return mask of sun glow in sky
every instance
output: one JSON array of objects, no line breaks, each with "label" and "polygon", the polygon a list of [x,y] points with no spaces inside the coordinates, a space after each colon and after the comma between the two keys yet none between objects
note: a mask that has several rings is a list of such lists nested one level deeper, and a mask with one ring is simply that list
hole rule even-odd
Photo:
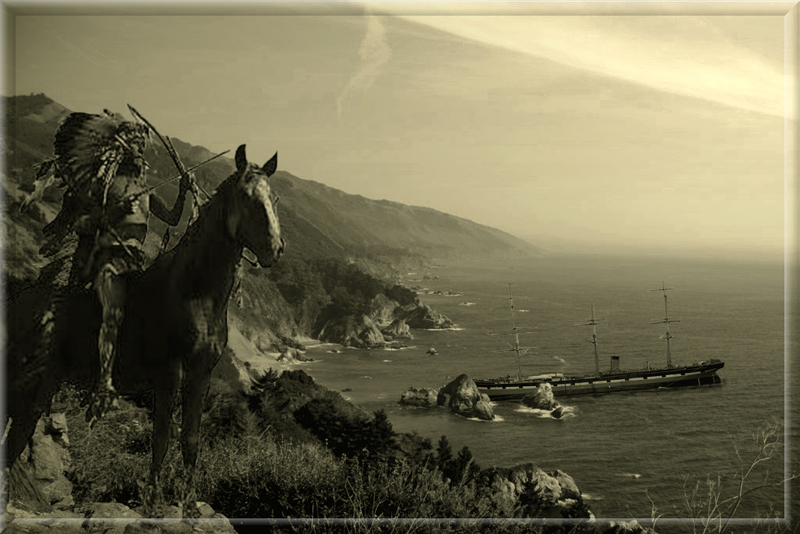
[{"label": "sun glow in sky", "polygon": [[779,15],[761,16],[573,16],[419,15],[394,8],[364,10],[364,15],[100,16],[29,15],[16,17],[14,83],[9,92],[25,94],[42,92],[74,111],[100,112],[104,107],[125,113],[130,102],[166,134],[221,152],[247,142],[250,159],[265,160],[278,150],[279,168],[354,194],[430,207],[502,229],[551,250],[590,247],[782,254],[784,241],[784,17]]}]

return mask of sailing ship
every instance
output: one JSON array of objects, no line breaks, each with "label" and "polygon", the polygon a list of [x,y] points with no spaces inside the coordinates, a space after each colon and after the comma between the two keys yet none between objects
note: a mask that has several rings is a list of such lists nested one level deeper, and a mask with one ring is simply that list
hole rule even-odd
[{"label": "sailing ship", "polygon": [[594,345],[595,373],[582,376],[565,376],[560,373],[553,373],[522,377],[520,358],[528,349],[519,346],[519,334],[516,324],[513,297],[509,283],[509,298],[512,315],[512,334],[514,338],[514,346],[510,350],[515,353],[517,366],[517,376],[474,380],[480,392],[487,395],[491,400],[509,400],[520,399],[531,393],[535,393],[541,383],[550,383],[554,396],[564,396],[608,393],[612,392],[720,384],[722,379],[716,373],[724,367],[724,362],[716,359],[685,365],[673,365],[671,355],[670,340],[674,338],[669,331],[669,324],[680,321],[669,316],[667,298],[667,288],[662,281],[662,287],[650,291],[662,291],[664,295],[665,316],[663,320],[653,321],[652,324],[665,324],[666,330],[664,337],[667,343],[667,362],[664,368],[650,368],[649,361],[646,368],[632,371],[620,370],[620,358],[612,355],[609,370],[601,373],[598,354],[596,328],[598,324],[594,314],[594,302],[592,306],[592,316],[589,322],[581,324],[593,327],[592,339],[588,341]]}]

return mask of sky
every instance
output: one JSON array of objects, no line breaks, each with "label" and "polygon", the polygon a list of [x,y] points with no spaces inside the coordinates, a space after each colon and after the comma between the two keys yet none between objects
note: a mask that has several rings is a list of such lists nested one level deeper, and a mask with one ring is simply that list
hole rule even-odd
[{"label": "sky", "polygon": [[434,208],[509,232],[551,251],[647,250],[780,258],[784,249],[784,21],[782,15],[676,16],[655,15],[601,16],[457,15],[435,16],[364,6],[363,15],[327,15],[17,16],[15,21],[14,94],[44,93],[70,110],[100,113],[105,108],[125,113],[130,102],[163,133],[220,152],[246,142],[249,158],[262,164],[277,150],[280,169],[353,194]]}]

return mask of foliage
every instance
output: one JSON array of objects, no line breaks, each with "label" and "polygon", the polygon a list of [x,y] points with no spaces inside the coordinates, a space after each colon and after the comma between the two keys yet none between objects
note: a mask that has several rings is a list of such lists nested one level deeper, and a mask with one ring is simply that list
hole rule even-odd
[{"label": "foliage", "polygon": [[[692,519],[690,527],[692,533],[722,533],[736,530],[736,514],[742,503],[752,498],[760,491],[768,487],[779,486],[800,476],[795,473],[790,475],[788,479],[771,477],[767,467],[769,463],[780,463],[776,457],[783,451],[783,423],[768,423],[753,434],[748,453],[743,455],[739,445],[733,443],[738,467],[731,475],[718,474],[706,476],[705,480],[687,476],[684,482],[684,516]],[[756,523],[747,527],[747,532],[781,532],[788,531],[788,527],[774,520],[780,516],[780,510],[770,509],[766,517]],[[652,514],[655,524],[660,516],[654,502]]]}]

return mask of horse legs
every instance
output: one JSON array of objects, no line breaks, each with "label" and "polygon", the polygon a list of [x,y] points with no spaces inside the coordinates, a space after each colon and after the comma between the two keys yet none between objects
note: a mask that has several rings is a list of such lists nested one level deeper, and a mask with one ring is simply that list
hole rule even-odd
[{"label": "horse legs", "polygon": [[203,402],[207,393],[210,382],[210,369],[205,369],[203,365],[198,363],[186,371],[182,386],[182,422],[180,439],[182,456],[184,465],[184,492],[182,501],[184,518],[196,518],[200,515],[197,507],[195,485],[195,471],[200,442],[200,431]]},{"label": "horse legs", "polygon": [[164,501],[160,478],[160,474],[167,451],[169,447],[170,438],[174,436],[174,427],[172,423],[172,419],[180,381],[180,377],[177,375],[156,385],[154,393],[154,402],[152,448],[152,459],[149,478],[145,491],[143,500],[144,508],[144,516],[149,517],[154,517],[157,509]]}]

